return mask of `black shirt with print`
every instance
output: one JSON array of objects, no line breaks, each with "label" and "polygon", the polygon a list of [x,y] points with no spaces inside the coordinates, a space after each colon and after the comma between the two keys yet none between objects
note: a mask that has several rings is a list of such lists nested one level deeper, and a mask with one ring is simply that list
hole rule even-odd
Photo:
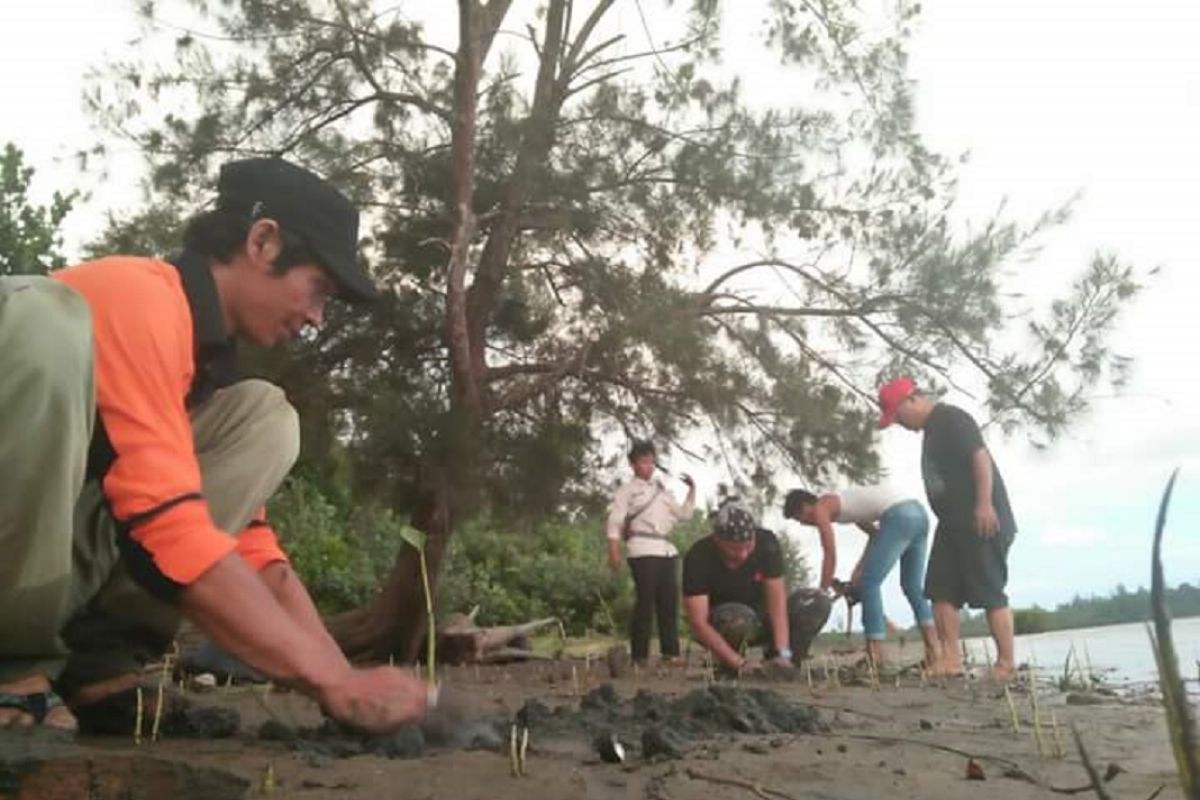
[{"label": "black shirt with print", "polygon": [[750,556],[736,569],[729,569],[723,561],[715,540],[711,535],[695,542],[688,551],[683,561],[683,596],[708,595],[710,609],[722,604],[732,602],[744,604],[761,611],[764,601],[762,583],[766,578],[782,578],[784,569],[782,552],[775,534],[768,530],[759,528],[756,533],[756,545]]},{"label": "black shirt with print", "polygon": [[[928,500],[939,521],[939,527],[954,531],[973,532],[975,527],[974,516],[976,489],[972,460],[975,452],[985,446],[979,426],[969,414],[956,406],[940,403],[933,408],[925,424],[922,453],[922,472]],[[1003,479],[993,459],[992,464],[992,504],[999,520],[1001,535],[1009,536],[1015,533],[1016,527]]]}]

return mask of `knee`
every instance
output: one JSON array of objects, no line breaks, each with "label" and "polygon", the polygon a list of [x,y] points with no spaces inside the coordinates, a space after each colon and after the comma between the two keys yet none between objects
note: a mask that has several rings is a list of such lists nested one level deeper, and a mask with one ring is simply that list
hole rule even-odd
[{"label": "knee", "polygon": [[20,329],[19,339],[22,346],[10,349],[14,360],[7,369],[16,373],[26,386],[41,388],[51,399],[62,396],[74,397],[92,383],[93,345],[91,314],[85,299],[72,288],[56,280],[47,279],[35,285],[30,285],[8,297],[5,310],[14,314],[15,323]]},{"label": "knee", "polygon": [[246,379],[226,389],[243,395],[243,401],[255,410],[254,435],[258,452],[271,456],[273,465],[281,479],[291,469],[298,457],[300,449],[300,430],[298,414],[280,387],[261,379]]}]

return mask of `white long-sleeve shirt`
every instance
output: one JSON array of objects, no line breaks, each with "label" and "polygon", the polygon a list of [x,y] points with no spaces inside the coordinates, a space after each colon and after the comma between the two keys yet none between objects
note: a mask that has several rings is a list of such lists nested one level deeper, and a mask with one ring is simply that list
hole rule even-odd
[{"label": "white long-sleeve shirt", "polygon": [[635,477],[619,488],[613,499],[606,525],[606,536],[608,540],[621,540],[621,534],[627,514],[646,507],[631,523],[631,530],[637,534],[626,541],[628,558],[651,556],[673,557],[678,555],[678,551],[666,537],[677,522],[690,518],[694,511],[694,500],[689,497],[682,505],[670,490],[657,480],[648,481]]}]

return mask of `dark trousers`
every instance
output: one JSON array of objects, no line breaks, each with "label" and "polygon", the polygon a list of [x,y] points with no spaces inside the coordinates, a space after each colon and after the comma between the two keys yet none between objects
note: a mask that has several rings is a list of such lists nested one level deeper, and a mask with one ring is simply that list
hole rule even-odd
[{"label": "dark trousers", "polygon": [[661,654],[665,658],[679,656],[677,557],[644,556],[628,560],[635,586],[636,600],[631,622],[631,653],[633,661],[644,661],[648,658],[652,619],[656,615]]}]

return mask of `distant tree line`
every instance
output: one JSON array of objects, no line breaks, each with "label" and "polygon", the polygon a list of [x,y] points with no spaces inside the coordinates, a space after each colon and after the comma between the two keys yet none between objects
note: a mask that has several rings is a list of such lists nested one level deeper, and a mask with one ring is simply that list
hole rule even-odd
[{"label": "distant tree line", "polygon": [[[1057,630],[1081,628],[1145,621],[1150,620],[1150,591],[1141,587],[1133,591],[1119,583],[1109,596],[1074,597],[1071,601],[1058,605],[1053,611],[1036,606],[1014,610],[1014,622],[1017,634],[1029,634]],[[1174,618],[1200,616],[1200,587],[1185,582],[1173,589],[1168,589],[1165,594],[1166,603]],[[963,635],[986,635],[987,630],[983,612],[963,616]]]}]

